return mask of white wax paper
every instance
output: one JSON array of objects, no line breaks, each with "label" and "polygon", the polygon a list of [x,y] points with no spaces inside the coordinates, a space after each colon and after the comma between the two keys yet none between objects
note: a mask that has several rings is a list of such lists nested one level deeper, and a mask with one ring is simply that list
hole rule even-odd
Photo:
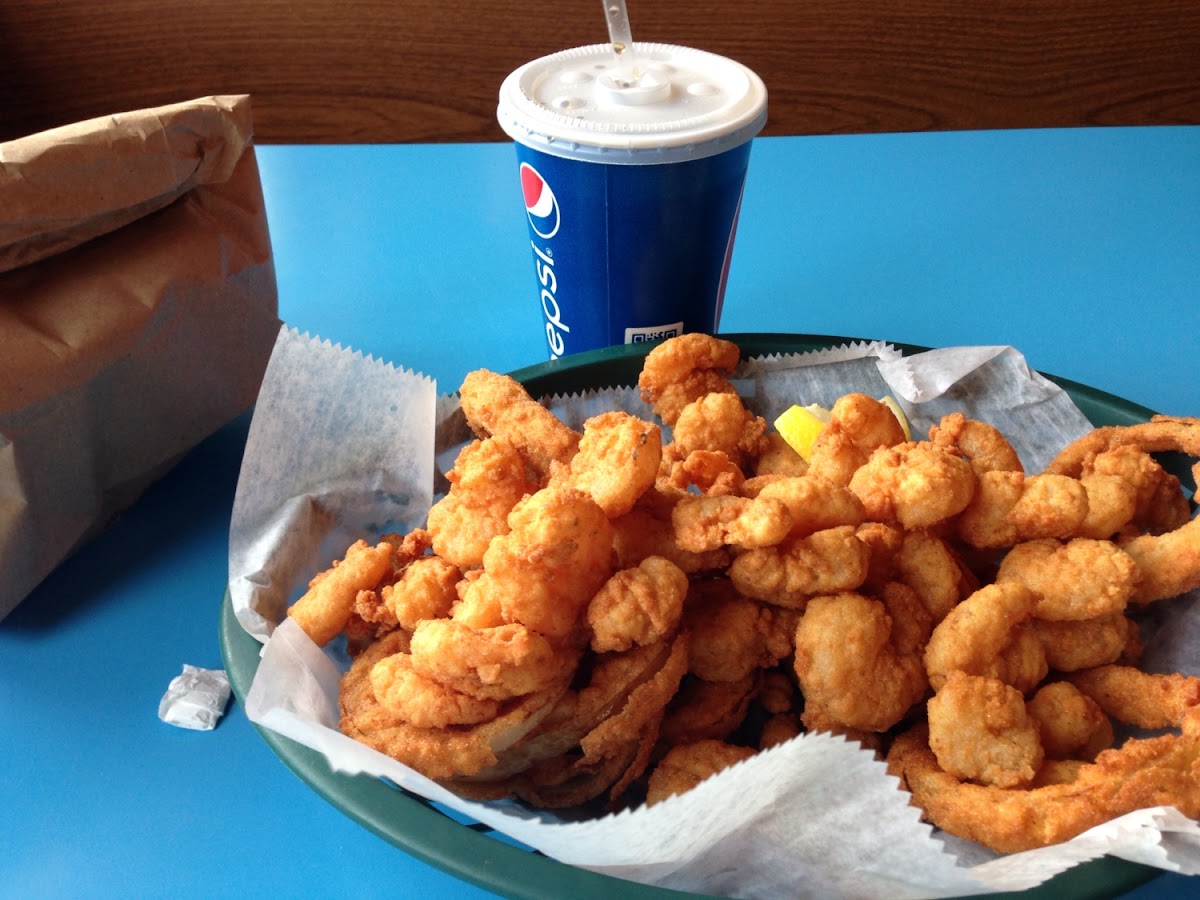
[{"label": "white wax paper", "polygon": [[[560,861],[646,883],[736,897],[939,897],[1027,889],[1085,860],[1109,854],[1167,869],[1200,875],[1200,826],[1167,807],[1139,811],[1091,830],[1066,844],[1004,857],[925,826],[882,763],[853,743],[823,734],[804,735],[746,761],[658,806],[572,823],[511,803],[467,803],[409,768],[338,733],[337,682],[347,662],[336,650],[319,650],[282,612],[309,580],[361,536],[418,526],[461,445],[471,437],[450,392],[438,397],[431,381],[285,329],[264,381],[239,484],[230,547],[230,595],[240,622],[266,645],[246,705],[249,718],[324,754],[335,771],[372,773],[508,834]],[[884,343],[858,343],[827,351],[744,361],[735,380],[748,405],[770,421],[792,403],[829,405],[847,391],[895,396],[920,436],[947,411],[960,410],[998,425],[1012,440],[1028,472],[1040,471],[1058,448],[1092,427],[1064,392],[1029,368],[1021,354],[1007,347],[950,348],[907,357]],[[1200,673],[1200,636],[1191,613],[1196,593],[1151,609],[1146,627],[1147,668]],[[547,404],[574,427],[599,410],[617,407],[649,417],[636,390],[606,390],[584,397],[550,398]]]},{"label": "white wax paper", "polygon": [[231,600],[240,624],[259,640],[265,640],[288,605],[316,572],[344,554],[346,547],[363,534],[375,534],[419,521],[432,503],[435,387],[433,380],[285,328],[280,331],[257,399],[234,501],[229,554]]}]

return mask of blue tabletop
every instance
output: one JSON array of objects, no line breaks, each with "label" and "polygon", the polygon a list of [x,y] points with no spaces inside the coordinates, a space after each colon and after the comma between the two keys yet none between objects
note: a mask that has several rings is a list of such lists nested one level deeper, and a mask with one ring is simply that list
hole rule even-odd
[{"label": "blue tabletop", "polygon": [[[1010,344],[1023,351],[1032,366],[1173,414],[1200,414],[1200,385],[1191,366],[1200,307],[1200,127],[763,138],[754,147],[721,329],[872,337],[923,345]],[[156,718],[159,698],[183,664],[220,668],[217,622],[227,574],[228,523],[247,421],[244,416],[202,443],[106,532],[59,568],[0,624],[0,849],[0,895],[16,897],[319,895],[484,897],[488,893],[410,858],[332,808],[279,762],[234,702],[214,732],[192,732],[165,725]],[[443,146],[264,146],[257,149],[269,215],[283,318],[290,325],[430,375],[448,392],[473,367],[511,370],[545,359],[512,147],[486,144]],[[1141,898],[1194,894],[1196,881],[1164,874],[1127,896]]]}]

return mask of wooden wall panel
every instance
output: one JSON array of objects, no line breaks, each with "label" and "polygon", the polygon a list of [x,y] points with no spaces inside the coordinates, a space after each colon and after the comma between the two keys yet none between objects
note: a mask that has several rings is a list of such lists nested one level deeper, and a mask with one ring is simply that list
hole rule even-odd
[{"label": "wooden wall panel", "polygon": [[[408,0],[0,0],[0,140],[86,117],[216,93],[248,92],[254,96],[256,132],[259,142],[362,142],[503,140],[494,118],[496,92],[505,73],[527,60],[562,48],[606,40],[602,5],[596,0],[524,0],[520,3]],[[769,134],[842,133],[1057,126],[1200,123],[1200,2],[1194,0],[866,0],[629,0],[634,38],[687,44],[737,58],[759,72],[770,90]]]}]

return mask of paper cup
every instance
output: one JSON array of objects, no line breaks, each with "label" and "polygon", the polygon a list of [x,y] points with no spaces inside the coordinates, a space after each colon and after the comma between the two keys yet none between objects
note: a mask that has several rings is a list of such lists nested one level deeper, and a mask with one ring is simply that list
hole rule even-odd
[{"label": "paper cup", "polygon": [[689,47],[635,43],[636,70],[618,67],[610,44],[571,49],[532,61],[513,72],[502,84],[497,120],[515,142],[520,185],[527,219],[535,287],[550,359],[609,345],[656,340],[691,331],[714,332],[718,328],[752,141],[766,121],[766,88],[755,73],[735,61]]}]

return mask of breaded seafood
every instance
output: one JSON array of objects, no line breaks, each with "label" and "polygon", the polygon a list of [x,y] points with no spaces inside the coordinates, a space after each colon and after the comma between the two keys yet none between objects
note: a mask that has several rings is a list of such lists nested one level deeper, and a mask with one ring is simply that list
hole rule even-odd
[{"label": "breaded seafood", "polygon": [[1069,767],[1073,776],[1063,782],[1029,788],[1004,788],[966,782],[942,769],[929,745],[927,727],[917,726],[896,738],[887,755],[889,771],[898,777],[930,820],[945,831],[1007,854],[1066,841],[1096,825],[1138,809],[1166,804],[1193,818],[1200,817],[1200,709],[1193,708],[1181,719],[1182,734],[1127,741],[1122,747],[1101,752],[1093,763]]},{"label": "breaded seafood", "polygon": [[1003,788],[1028,786],[1037,774],[1045,755],[1038,722],[1027,713],[1025,700],[1021,692],[999,680],[953,671],[927,705],[929,745],[942,770],[960,779]]},{"label": "breaded seafood", "polygon": [[1076,538],[1069,541],[1039,540],[1024,542],[1010,549],[1001,562],[996,577],[996,583],[1020,583],[1039,597],[1033,614],[1036,618],[1052,621],[1075,621],[1091,619],[1123,612],[1141,579],[1141,573],[1133,558],[1114,543],[1106,540]]},{"label": "breaded seafood", "polygon": [[812,597],[857,589],[865,581],[869,571],[870,548],[858,538],[854,525],[844,525],[789,539],[768,547],[747,550],[737,555],[728,569],[731,582],[742,594],[781,606],[803,609]]},{"label": "breaded seafood", "polygon": [[980,474],[991,471],[1025,472],[1017,453],[1004,435],[996,428],[988,423],[966,417],[961,411],[945,415],[930,431],[929,438],[935,445],[955,451],[970,462],[975,471]]},{"label": "breaded seafood", "polygon": [[896,626],[884,602],[851,592],[837,594],[814,597],[807,606],[797,628],[794,666],[802,694],[823,708],[833,720],[848,727],[868,731],[885,731],[900,722],[925,695],[929,682],[921,660],[921,644]]},{"label": "breaded seafood", "polygon": [[649,556],[635,567],[616,571],[589,601],[586,616],[591,635],[590,645],[595,652],[621,651],[663,639],[678,628],[689,586],[688,577],[678,566],[663,557]]},{"label": "breaded seafood", "polygon": [[523,624],[553,640],[565,640],[581,627],[580,618],[592,596],[604,583],[611,572],[613,530],[602,509],[587,495],[571,487],[553,485],[523,499],[508,516],[509,532],[493,539],[483,557],[483,573],[468,586],[462,601],[498,611],[503,622]]},{"label": "breaded seafood", "polygon": [[507,437],[497,436],[471,442],[459,453],[454,466],[447,475],[450,485],[448,493],[433,505],[428,514],[427,527],[432,539],[434,554],[463,569],[479,566],[492,538],[508,531],[507,518],[516,503],[539,488],[538,482],[529,476],[524,457]]},{"label": "breaded seafood", "polygon": [[672,427],[673,442],[667,447],[668,460],[685,460],[692,452],[702,450],[721,453],[734,464],[744,469],[749,461],[757,458],[766,445],[764,440],[767,424],[763,418],[748,412],[737,393],[717,392],[703,395],[684,406]]},{"label": "breaded seafood", "polygon": [[1098,753],[1112,746],[1114,735],[1112,721],[1101,706],[1069,681],[1050,681],[1043,685],[1026,703],[1026,711],[1037,723],[1039,736],[1047,759],[1093,761]]},{"label": "breaded seafood", "polygon": [[808,471],[842,485],[847,485],[855,472],[862,467],[876,450],[893,447],[906,441],[905,433],[894,413],[880,401],[861,393],[851,393],[840,398],[831,406],[829,424],[817,435],[813,443]]},{"label": "breaded seafood", "polygon": [[700,398],[713,393],[736,393],[730,377],[740,361],[740,349],[734,343],[700,333],[687,333],[655,346],[646,356],[638,381],[642,395],[665,425],[673,427],[685,406]]},{"label": "breaded seafood", "polygon": [[646,803],[652,805],[690,789],[718,772],[755,754],[754,748],[739,746],[713,739],[707,739],[688,744],[677,745],[660,761],[649,778]]},{"label": "breaded seafood", "polygon": [[343,559],[313,578],[306,593],[289,608],[288,615],[293,618],[317,645],[325,646],[346,628],[354,609],[355,601],[360,591],[367,591],[376,587],[387,572],[392,569],[393,546],[384,540],[373,546],[360,539],[349,547]]},{"label": "breaded seafood", "polygon": [[1039,596],[1021,584],[1011,583],[984,585],[957,606],[934,628],[923,653],[924,666],[933,689],[940,690],[954,672],[991,678],[1016,687],[1023,693],[1040,683],[1049,671],[1044,650],[1036,634],[1029,625],[1039,602]]},{"label": "breaded seafood", "polygon": [[873,521],[897,521],[907,529],[930,527],[941,523],[963,511],[972,500],[976,489],[976,477],[969,463],[959,456],[929,442],[908,442],[878,449],[851,476],[848,487],[862,501],[867,517]]},{"label": "breaded seafood", "polygon": [[511,377],[483,370],[477,370],[467,374],[459,390],[461,405],[469,425],[480,437],[499,436],[507,438],[518,450],[536,475],[544,479],[549,473],[553,463],[567,463],[577,450],[581,435],[563,423],[541,404],[531,398],[522,386]]},{"label": "breaded seafood", "polygon": [[[1046,472],[1026,473],[1005,435],[988,423],[951,412],[922,440],[911,440],[889,405],[861,394],[846,395],[805,436],[810,463],[765,425],[783,410],[758,410],[734,390],[737,345],[708,335],[687,335],[661,343],[648,354],[638,383],[655,417],[612,411],[593,415],[575,432],[511,379],[481,370],[468,375],[461,392],[464,413],[478,437],[462,449],[424,529],[357,542],[311,586],[289,613],[316,642],[326,645],[343,633],[352,661],[340,692],[341,730],[468,797],[600,811],[659,801],[736,762],[807,731],[839,734],[886,761],[928,820],[938,827],[1004,852],[1055,843],[1139,806],[1174,805],[1189,817],[1200,813],[1200,676],[1141,672],[1143,609],[1200,585],[1200,525],[1183,484],[1152,454],[1200,451],[1200,420],[1158,417],[1143,426],[1101,429],[1068,447]],[[1166,732],[1112,746],[1120,725]]]},{"label": "breaded seafood", "polygon": [[639,497],[655,482],[662,456],[661,429],[655,424],[643,421],[627,413],[612,410],[586,420],[578,449],[561,476],[566,483],[591,497],[610,519],[631,512]]}]

